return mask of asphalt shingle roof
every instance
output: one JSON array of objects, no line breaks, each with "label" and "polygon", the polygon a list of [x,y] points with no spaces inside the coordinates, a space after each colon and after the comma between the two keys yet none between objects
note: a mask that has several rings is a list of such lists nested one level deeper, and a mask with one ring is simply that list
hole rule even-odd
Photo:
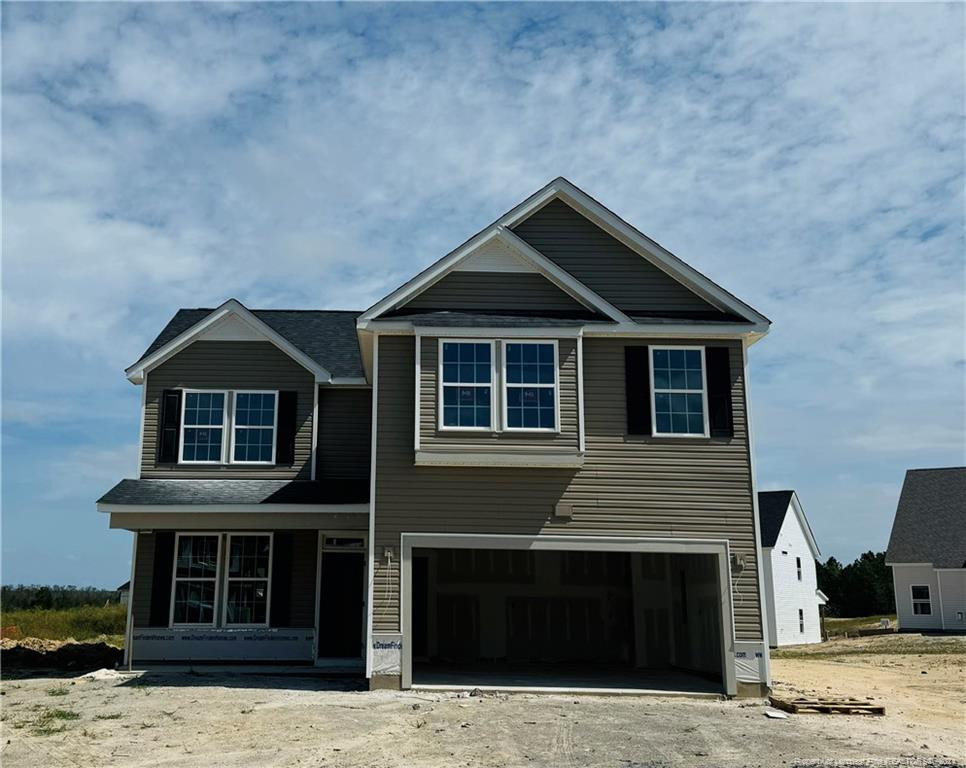
[{"label": "asphalt shingle roof", "polygon": [[331,504],[364,503],[368,502],[369,480],[313,481],[208,479],[123,479],[98,500],[98,504],[149,506],[257,505],[262,504]]},{"label": "asphalt shingle roof", "polygon": [[915,469],[907,471],[900,496],[885,559],[890,563],[931,563],[936,568],[966,568],[966,467]]},{"label": "asphalt shingle roof", "polygon": [[[356,319],[361,313],[357,311],[317,310],[251,310],[253,314],[335,377],[362,377],[364,374],[356,330]],[[140,359],[147,357],[205,318],[215,310],[208,308],[180,309],[151,344]]]},{"label": "asphalt shingle roof", "polygon": [[788,490],[759,492],[758,497],[759,516],[762,547],[773,547],[777,541],[785,516],[790,504],[793,491]]},{"label": "asphalt shingle roof", "polygon": [[428,327],[481,327],[504,328],[533,327],[577,327],[594,323],[609,324],[613,322],[606,319],[599,320],[577,317],[555,316],[535,316],[523,314],[503,313],[494,314],[478,312],[468,312],[435,310],[430,311],[395,314],[386,319],[401,320]]}]

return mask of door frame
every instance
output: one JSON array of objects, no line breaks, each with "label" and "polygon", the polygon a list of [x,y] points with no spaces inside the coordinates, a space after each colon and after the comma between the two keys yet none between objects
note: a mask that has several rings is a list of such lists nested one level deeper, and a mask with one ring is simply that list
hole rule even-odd
[{"label": "door frame", "polygon": [[400,597],[400,628],[402,636],[401,689],[412,688],[412,611],[409,603],[412,592],[412,549],[505,549],[647,553],[711,554],[716,556],[721,618],[721,661],[724,692],[732,696],[737,695],[737,683],[734,659],[736,644],[730,566],[730,545],[727,539],[648,538],[640,537],[555,535],[475,534],[420,533],[404,532],[400,535],[401,566]]},{"label": "door frame", "polygon": [[[343,668],[347,667],[364,669],[365,663],[366,624],[368,613],[368,591],[365,586],[368,581],[369,558],[367,557],[368,549],[368,535],[365,531],[334,529],[332,530],[317,530],[315,595],[313,643],[313,665],[317,667],[332,667]],[[363,545],[358,549],[346,549],[340,551],[357,553],[363,558],[363,589],[360,618],[362,630],[362,641],[359,658],[319,658],[320,626],[320,609],[322,582],[322,559],[324,555],[324,543],[326,537],[340,537],[362,539]]]}]

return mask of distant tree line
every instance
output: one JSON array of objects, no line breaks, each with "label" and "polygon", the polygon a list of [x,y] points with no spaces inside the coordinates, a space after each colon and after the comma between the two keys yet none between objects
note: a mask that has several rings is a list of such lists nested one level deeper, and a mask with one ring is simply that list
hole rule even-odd
[{"label": "distant tree line", "polygon": [[852,563],[844,566],[832,556],[824,564],[817,563],[817,586],[828,598],[825,615],[836,617],[860,617],[891,614],[895,613],[895,602],[891,570],[885,563],[885,552],[876,553],[868,550]]},{"label": "distant tree line", "polygon": [[86,605],[103,605],[108,602],[117,602],[117,593],[112,590],[90,587],[79,587],[71,585],[53,585],[49,586],[31,585],[22,585],[8,586],[0,586],[0,609],[4,611],[35,608],[44,609],[63,609]]}]

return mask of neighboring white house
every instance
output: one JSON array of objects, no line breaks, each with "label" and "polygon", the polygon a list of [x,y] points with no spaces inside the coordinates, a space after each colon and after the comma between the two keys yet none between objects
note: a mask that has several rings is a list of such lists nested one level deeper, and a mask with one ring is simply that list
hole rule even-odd
[{"label": "neighboring white house", "polygon": [[796,494],[791,490],[763,492],[758,494],[766,609],[769,643],[772,647],[822,642],[821,623],[819,606],[826,604],[826,597],[817,588],[816,563],[821,555]]},{"label": "neighboring white house", "polygon": [[915,469],[907,471],[901,493],[886,555],[886,564],[892,567],[899,630],[929,630],[955,632],[966,632],[966,467],[953,468]]},{"label": "neighboring white house", "polygon": [[115,591],[118,597],[118,602],[122,605],[126,605],[128,602],[130,591],[130,581],[127,581],[119,586]]}]

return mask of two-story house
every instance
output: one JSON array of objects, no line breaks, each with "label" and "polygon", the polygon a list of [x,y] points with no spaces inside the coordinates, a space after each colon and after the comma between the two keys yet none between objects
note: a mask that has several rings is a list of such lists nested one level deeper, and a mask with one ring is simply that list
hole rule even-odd
[{"label": "two-story house", "polygon": [[555,180],[365,312],[249,310],[232,299],[216,309],[180,310],[126,375],[143,390],[140,477],[123,480],[97,502],[113,527],[134,531],[128,647],[133,661],[279,661],[359,668],[374,687],[457,686],[606,689],[667,689],[758,694],[768,683],[768,659],[747,392],[747,349],[768,331],[769,320],[700,274],[564,179]]}]

